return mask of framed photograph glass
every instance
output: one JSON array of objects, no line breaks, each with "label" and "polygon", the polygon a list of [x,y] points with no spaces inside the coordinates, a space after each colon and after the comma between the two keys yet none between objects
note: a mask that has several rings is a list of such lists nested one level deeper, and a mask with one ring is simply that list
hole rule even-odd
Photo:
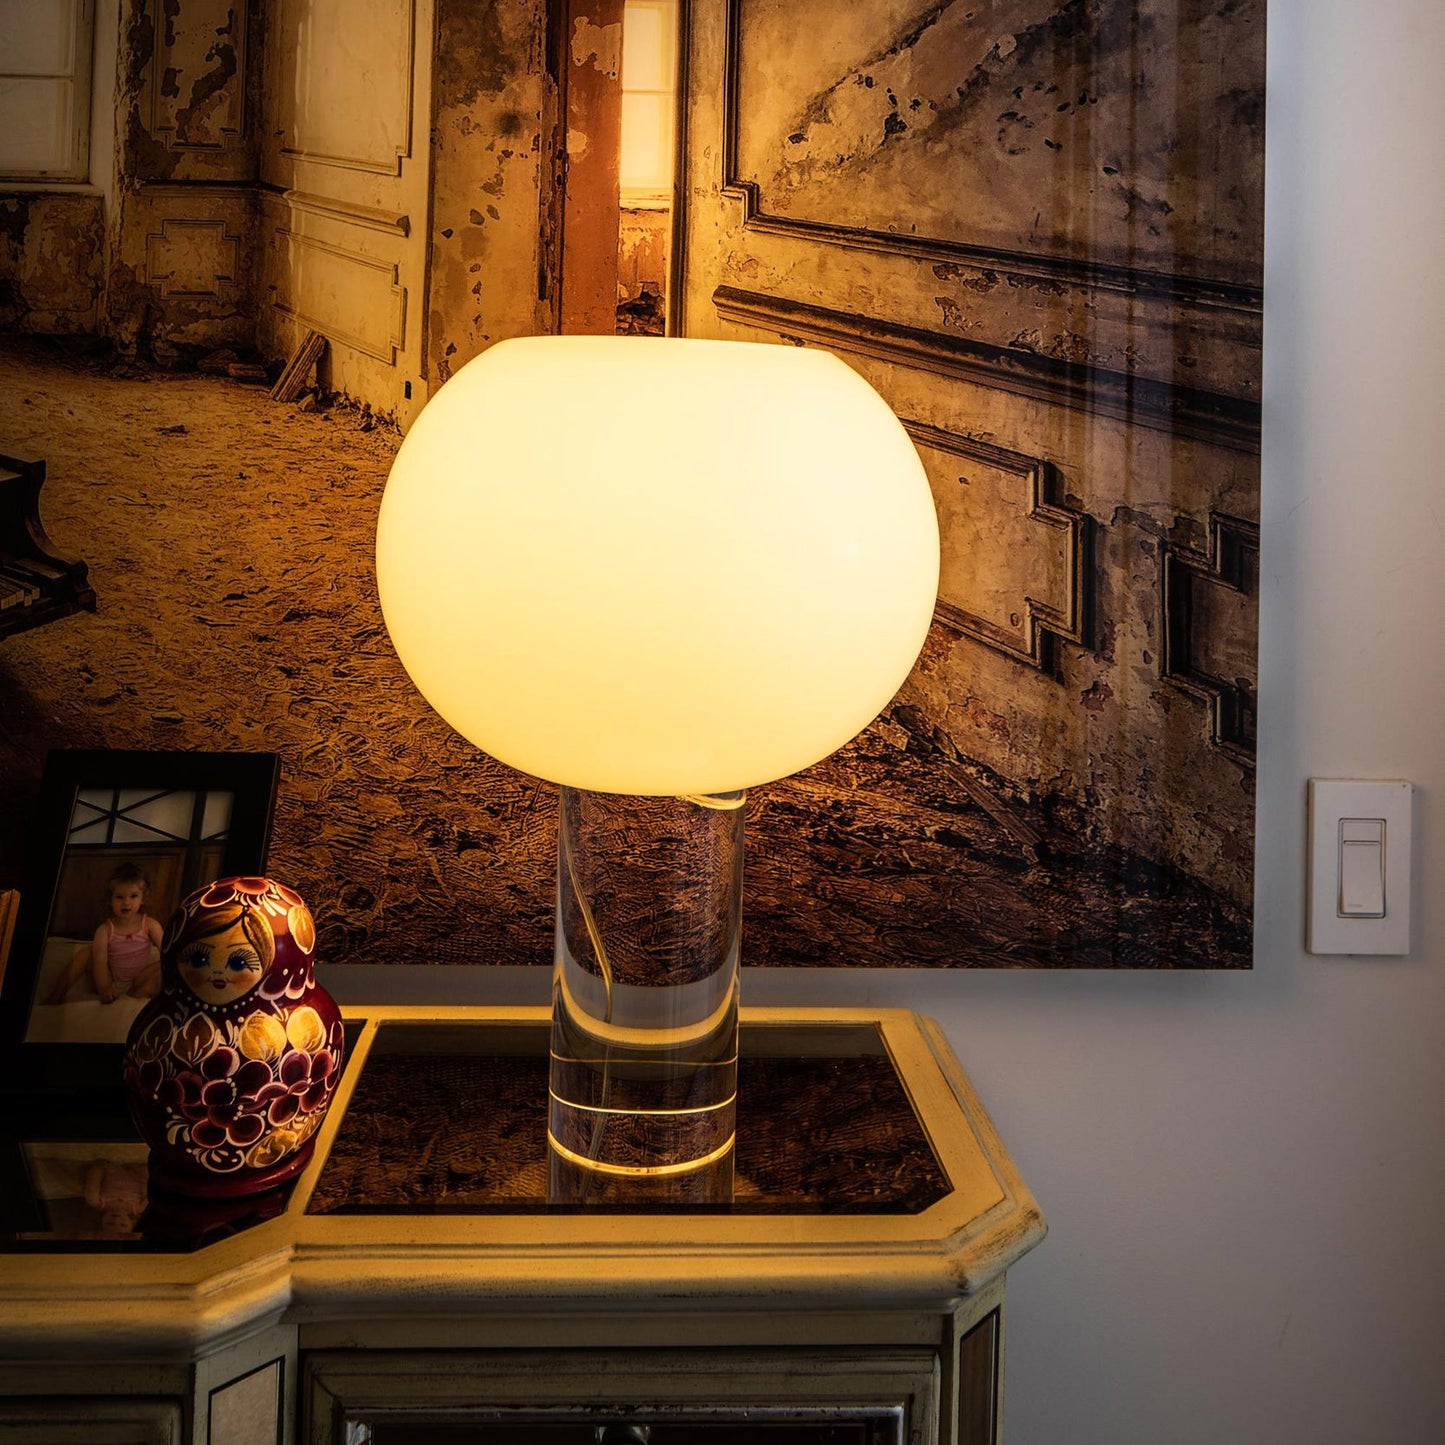
[{"label": "framed photograph glass", "polygon": [[0,1073],[7,1091],[86,1098],[99,1107],[108,1089],[119,1099],[120,1052],[133,1018],[160,986],[159,943],[166,920],[184,895],[221,876],[264,872],[279,768],[275,753],[242,753],[67,750],[51,752],[31,833],[32,842],[0,1004]]},{"label": "framed photograph glass", "polygon": [[139,1238],[137,1227],[147,1201],[147,1147],[138,1141],[6,1140],[6,1159],[0,1170],[10,1174],[4,1205],[0,1209],[0,1233],[18,1242],[125,1241]]},{"label": "framed photograph glass", "polygon": [[7,1254],[83,1252],[87,1254],[189,1253],[276,1216],[286,1205],[288,1190],[227,1200],[190,1200],[180,1196],[149,1195],[148,1147],[134,1137],[129,1118],[93,1119],[81,1125],[63,1112],[14,1119],[0,1129],[0,1260]]}]

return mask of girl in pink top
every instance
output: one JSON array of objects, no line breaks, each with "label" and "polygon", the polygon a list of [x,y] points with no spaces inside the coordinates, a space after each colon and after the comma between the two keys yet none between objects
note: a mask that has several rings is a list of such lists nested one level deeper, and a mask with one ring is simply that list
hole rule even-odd
[{"label": "girl in pink top", "polygon": [[97,930],[90,946],[91,976],[101,1003],[110,1003],[123,994],[146,998],[155,994],[160,982],[159,949],[163,933],[160,923],[146,911],[148,880],[138,867],[123,864],[112,876],[108,884],[110,914]]}]

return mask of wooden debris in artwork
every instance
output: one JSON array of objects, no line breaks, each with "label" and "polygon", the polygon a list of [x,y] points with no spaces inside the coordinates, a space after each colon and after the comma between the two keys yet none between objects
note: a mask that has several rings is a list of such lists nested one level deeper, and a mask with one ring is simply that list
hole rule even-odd
[{"label": "wooden debris in artwork", "polygon": [[230,366],[240,359],[234,348],[226,347],[212,351],[197,362],[197,369],[205,374],[228,376]]},{"label": "wooden debris in artwork", "polygon": [[311,328],[291,356],[271,392],[269,397],[275,402],[293,402],[298,400],[311,384],[311,373],[322,357],[327,345],[325,335]]},{"label": "wooden debris in artwork", "polygon": [[1047,844],[1040,831],[1024,820],[1014,808],[969,771],[952,741],[941,728],[929,724],[917,708],[905,704],[894,711],[895,720],[929,750],[937,754],[943,773],[998,825],[1019,847],[1030,860],[1036,862],[1048,854]]},{"label": "wooden debris in artwork", "polygon": [[1041,834],[1021,818],[1011,807],[971,774],[956,755],[950,758],[945,754],[941,765],[945,774],[998,824],[1018,845],[1024,854],[1032,861],[1038,861],[1047,851]]}]

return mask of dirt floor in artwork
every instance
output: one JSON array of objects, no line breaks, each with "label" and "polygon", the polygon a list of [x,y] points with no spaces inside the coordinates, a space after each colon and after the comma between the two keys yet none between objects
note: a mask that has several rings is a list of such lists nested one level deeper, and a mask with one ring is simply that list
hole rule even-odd
[{"label": "dirt floor in artwork", "polygon": [[[0,887],[16,885],[46,751],[56,747],[272,749],[283,763],[269,871],[302,891],[318,919],[321,957],[333,963],[545,963],[550,961],[555,791],[482,756],[425,706],[390,649],[371,570],[375,517],[398,435],[351,408],[272,404],[263,389],[216,376],[126,369],[35,342],[0,342],[0,450],[44,456],[50,469],[41,508],[53,539],[89,562],[99,607],[0,643]],[[807,773],[754,792],[749,799],[745,961],[781,965],[1075,967],[1249,965],[1249,918],[1191,880],[1117,850],[1084,847],[1078,818],[1056,804],[1017,796],[966,759],[945,755],[906,700],[854,744]]]}]

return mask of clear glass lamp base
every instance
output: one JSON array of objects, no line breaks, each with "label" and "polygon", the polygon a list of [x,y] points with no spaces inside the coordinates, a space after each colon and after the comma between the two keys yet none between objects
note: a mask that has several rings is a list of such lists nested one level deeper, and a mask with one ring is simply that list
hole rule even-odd
[{"label": "clear glass lamp base", "polygon": [[558,829],[558,889],[549,1100],[549,1200],[557,1204],[719,1204],[732,1200],[735,1115],[744,796],[742,792],[702,797],[634,797],[563,788]]}]

